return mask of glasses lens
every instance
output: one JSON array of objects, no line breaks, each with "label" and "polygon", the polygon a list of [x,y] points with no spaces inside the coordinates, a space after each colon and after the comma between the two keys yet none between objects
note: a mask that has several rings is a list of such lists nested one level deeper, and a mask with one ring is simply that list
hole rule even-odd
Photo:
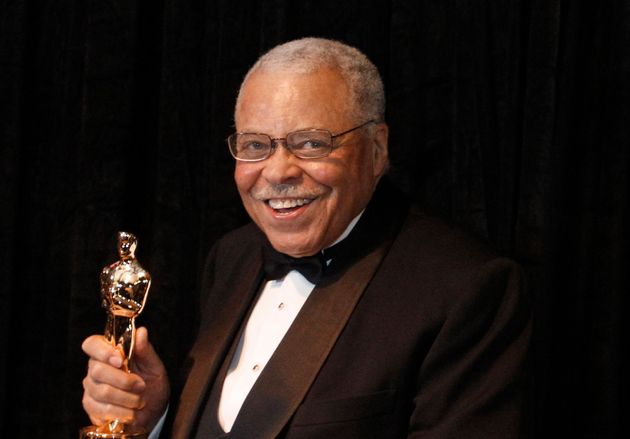
[{"label": "glasses lens", "polygon": [[237,159],[251,161],[260,160],[265,158],[269,155],[271,148],[271,140],[267,135],[259,134],[237,133],[230,137],[229,143],[232,153]]},{"label": "glasses lens", "polygon": [[310,130],[306,131],[299,131],[291,133],[287,135],[287,145],[296,156],[303,158],[314,158],[326,156],[330,153],[332,144],[332,138],[331,133],[325,130]]}]

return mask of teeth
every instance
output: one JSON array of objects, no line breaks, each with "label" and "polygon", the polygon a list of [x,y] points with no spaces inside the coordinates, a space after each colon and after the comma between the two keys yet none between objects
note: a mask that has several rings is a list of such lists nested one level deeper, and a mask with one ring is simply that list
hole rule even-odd
[{"label": "teeth", "polygon": [[304,205],[309,204],[312,200],[304,198],[305,199],[269,199],[268,202],[269,206],[274,209],[285,209],[292,208]]}]

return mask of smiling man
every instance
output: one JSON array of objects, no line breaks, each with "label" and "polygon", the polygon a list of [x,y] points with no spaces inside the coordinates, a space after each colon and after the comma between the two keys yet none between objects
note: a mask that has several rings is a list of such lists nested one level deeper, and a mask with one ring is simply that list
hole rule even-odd
[{"label": "smiling man", "polygon": [[93,423],[102,424],[113,417],[170,438],[238,438],[518,438],[521,429],[522,375],[529,341],[530,317],[517,264],[499,256],[476,240],[409,205],[383,176],[388,168],[388,128],[384,121],[384,90],[378,71],[360,51],[339,42],[307,37],[278,46],[259,59],[243,80],[235,108],[236,131],[227,141],[235,162],[235,179],[243,204],[254,223],[229,233],[212,248],[204,276],[198,336],[190,353],[191,366],[169,404],[170,387],[162,364],[147,339],[146,329],[138,330],[133,373],[121,372],[119,354],[99,336],[88,337],[82,346],[90,358],[83,403]]}]

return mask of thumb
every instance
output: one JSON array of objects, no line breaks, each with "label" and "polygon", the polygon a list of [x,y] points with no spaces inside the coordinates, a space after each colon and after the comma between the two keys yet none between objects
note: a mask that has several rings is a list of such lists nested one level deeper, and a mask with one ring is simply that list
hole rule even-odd
[{"label": "thumb", "polygon": [[136,330],[135,339],[135,351],[133,357],[132,365],[134,372],[145,378],[151,376],[164,374],[164,366],[152,345],[149,341],[147,327],[141,327]]}]

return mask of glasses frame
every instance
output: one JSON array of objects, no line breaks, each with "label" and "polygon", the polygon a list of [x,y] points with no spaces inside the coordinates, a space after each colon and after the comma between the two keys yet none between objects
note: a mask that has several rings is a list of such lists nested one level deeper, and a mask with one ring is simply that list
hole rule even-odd
[{"label": "glasses frame", "polygon": [[[233,133],[226,139],[230,153],[234,158],[235,160],[243,162],[257,162],[265,160],[271,156],[275,151],[279,143],[295,156],[301,159],[308,160],[322,158],[328,156],[335,149],[341,145],[335,146],[333,141],[337,138],[367,126],[368,124],[377,123],[373,118],[359,125],[339,133],[335,134],[325,129],[320,129],[300,130],[288,133],[284,138],[273,138],[265,133],[237,132]],[[330,136],[331,139],[330,146],[323,154],[317,156],[303,157],[294,152],[293,148],[287,143],[287,138],[292,134],[300,132],[308,132],[310,131],[327,132]],[[235,153],[236,143],[237,136],[246,134],[264,136],[270,139],[270,148],[267,154],[261,158],[247,159],[237,157]]]}]

